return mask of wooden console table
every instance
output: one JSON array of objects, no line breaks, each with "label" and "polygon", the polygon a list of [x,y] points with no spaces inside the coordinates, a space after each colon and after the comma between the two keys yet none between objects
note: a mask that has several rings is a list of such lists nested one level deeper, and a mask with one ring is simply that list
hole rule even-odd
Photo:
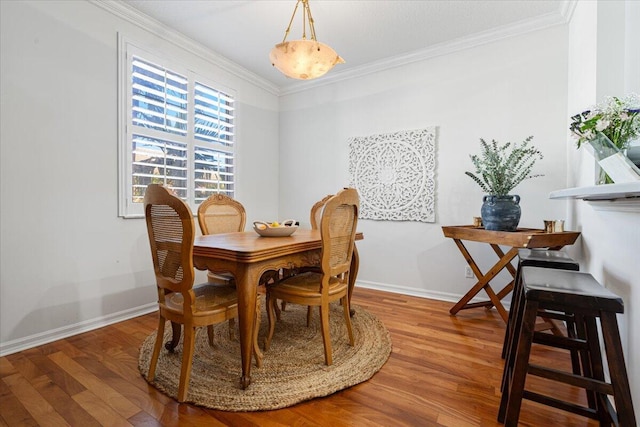
[{"label": "wooden console table", "polygon": [[[518,254],[518,249],[525,248],[546,248],[557,250],[567,245],[571,245],[579,238],[580,232],[568,231],[547,234],[544,230],[538,229],[520,228],[513,232],[485,230],[483,227],[465,226],[442,226],[445,237],[452,238],[478,280],[476,284],[449,310],[453,316],[460,310],[481,307],[490,308],[494,305],[504,321],[507,322],[508,313],[500,301],[513,290],[513,279],[501,290],[497,293],[490,287],[490,281],[501,271],[506,268],[514,279],[516,271],[511,262]],[[481,242],[489,244],[497,255],[499,259],[487,273],[482,272],[464,245],[462,240]],[[489,297],[489,301],[469,303],[483,288]],[[511,247],[506,253],[501,250],[500,245]]]}]

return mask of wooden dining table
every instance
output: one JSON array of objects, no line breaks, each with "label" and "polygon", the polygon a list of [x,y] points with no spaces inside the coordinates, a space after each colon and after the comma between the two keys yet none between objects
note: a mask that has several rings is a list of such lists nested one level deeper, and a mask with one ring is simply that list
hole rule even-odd
[{"label": "wooden dining table", "polygon": [[[256,303],[259,280],[263,273],[271,270],[290,269],[313,265],[320,265],[322,244],[320,230],[298,229],[289,237],[263,237],[252,231],[215,234],[195,237],[193,255],[194,266],[200,270],[207,270],[217,273],[227,272],[234,275],[237,289],[238,301],[238,317],[242,372],[240,384],[244,390],[252,383],[250,375],[253,345],[257,332],[254,327],[254,321],[256,314]],[[359,266],[359,257],[355,247],[349,277],[349,300],[350,302]],[[363,239],[363,233],[356,233],[356,240]]]}]

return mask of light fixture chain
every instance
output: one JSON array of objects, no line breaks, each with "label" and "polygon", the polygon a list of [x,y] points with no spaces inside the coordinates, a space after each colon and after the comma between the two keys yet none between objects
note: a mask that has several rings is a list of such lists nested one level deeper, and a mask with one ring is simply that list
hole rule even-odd
[{"label": "light fixture chain", "polygon": [[[308,0],[302,0],[304,4],[305,10],[308,17],[310,31],[312,40],[317,41],[315,31],[314,21],[312,17]],[[305,34],[303,32],[303,38],[305,38]]]},{"label": "light fixture chain", "polygon": [[304,0],[298,0],[295,7],[291,18],[288,26],[285,32],[285,33],[283,40],[283,44],[286,40],[288,35],[289,35],[290,29],[296,13],[299,3]]}]

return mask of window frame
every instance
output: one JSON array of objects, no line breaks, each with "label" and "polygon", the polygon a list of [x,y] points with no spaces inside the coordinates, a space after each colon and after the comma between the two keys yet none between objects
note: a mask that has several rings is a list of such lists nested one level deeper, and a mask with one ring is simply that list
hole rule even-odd
[{"label": "window frame", "polygon": [[[119,33],[118,48],[118,216],[125,218],[139,218],[144,217],[143,204],[133,202],[133,135],[143,134],[158,139],[185,143],[187,147],[187,192],[185,200],[189,205],[193,212],[197,212],[198,204],[195,199],[195,155],[196,147],[205,144],[206,148],[227,153],[232,159],[231,167],[233,188],[227,194],[234,198],[237,184],[237,151],[236,144],[237,132],[235,128],[237,121],[237,92],[217,82],[211,72],[203,73],[195,66],[183,57],[182,51],[178,60],[177,54],[159,54],[140,43],[129,40]],[[132,62],[134,56],[186,77],[187,81],[187,131],[185,136],[144,127],[134,126],[132,122]],[[195,108],[196,104],[195,93],[196,82],[230,97],[233,101],[233,117],[231,121],[233,129],[229,144],[205,142],[195,136]]]}]

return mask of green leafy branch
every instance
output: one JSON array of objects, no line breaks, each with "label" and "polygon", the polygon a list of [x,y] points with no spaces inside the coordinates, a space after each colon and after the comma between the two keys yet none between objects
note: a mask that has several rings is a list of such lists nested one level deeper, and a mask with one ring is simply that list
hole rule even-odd
[{"label": "green leafy branch", "polygon": [[525,179],[543,176],[539,174],[532,175],[531,171],[536,161],[543,158],[542,153],[530,144],[534,136],[529,136],[520,144],[508,142],[501,146],[494,139],[490,144],[481,138],[481,155],[470,155],[471,160],[475,168],[475,173],[464,172],[470,177],[488,194],[495,195],[506,195]]}]

